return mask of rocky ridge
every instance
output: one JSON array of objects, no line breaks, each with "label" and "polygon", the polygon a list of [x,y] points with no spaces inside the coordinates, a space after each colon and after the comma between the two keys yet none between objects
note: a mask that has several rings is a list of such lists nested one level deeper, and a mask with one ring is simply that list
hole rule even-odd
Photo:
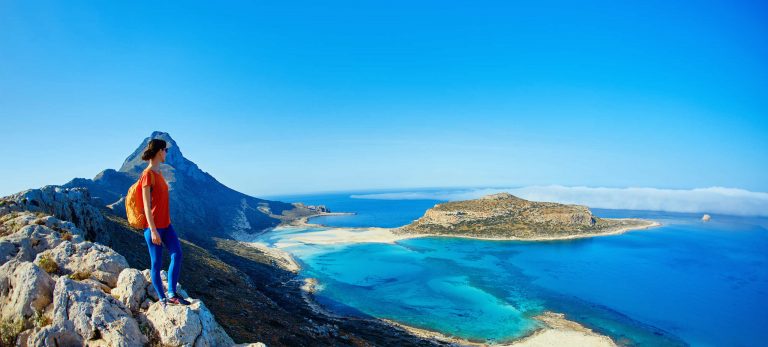
[{"label": "rocky ridge", "polygon": [[[71,222],[59,219],[40,211],[28,211],[25,207],[45,207],[45,194],[36,196],[37,206],[28,194],[19,194],[10,199],[3,199],[0,205],[0,339],[0,345],[35,346],[234,346],[234,343],[201,300],[191,298],[192,305],[162,307],[152,286],[148,268],[142,271],[129,267],[125,257],[106,246],[85,239],[86,232]],[[53,204],[54,208],[73,207],[67,213],[75,217],[87,212],[87,207],[62,198],[63,204]],[[76,190],[64,190],[59,187],[52,192],[66,195],[77,201],[83,192]],[[161,275],[167,289],[166,275],[164,270]],[[185,290],[179,286],[179,292],[187,297]],[[82,223],[98,228],[98,223]]]}]

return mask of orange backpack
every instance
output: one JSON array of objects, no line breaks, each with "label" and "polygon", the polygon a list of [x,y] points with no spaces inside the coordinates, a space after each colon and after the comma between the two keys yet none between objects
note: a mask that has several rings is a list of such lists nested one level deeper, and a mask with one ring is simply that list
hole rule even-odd
[{"label": "orange backpack", "polygon": [[[136,228],[145,229],[147,223],[143,204],[142,191],[139,186],[140,177],[128,190],[125,201],[126,213],[127,219],[130,225]],[[150,179],[151,181],[150,192],[154,183],[154,173],[150,173]]]}]

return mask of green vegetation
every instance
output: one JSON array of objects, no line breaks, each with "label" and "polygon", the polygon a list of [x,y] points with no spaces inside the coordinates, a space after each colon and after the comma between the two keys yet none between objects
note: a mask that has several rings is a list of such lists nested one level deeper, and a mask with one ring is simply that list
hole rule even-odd
[{"label": "green vegetation", "polygon": [[12,319],[3,319],[0,323],[0,345],[5,346],[12,346],[16,345],[16,340],[18,336],[25,328],[23,319],[18,318]]},{"label": "green vegetation", "polygon": [[35,310],[33,315],[32,320],[35,326],[35,327],[40,328],[44,327],[52,323],[52,320],[41,311],[39,310]]},{"label": "green vegetation", "polygon": [[71,241],[73,236],[71,232],[67,230],[65,230],[61,232],[61,235],[62,239],[69,241]]},{"label": "green vegetation", "polygon": [[59,269],[58,264],[52,259],[47,255],[43,255],[40,260],[40,267],[45,271],[50,274],[54,274],[58,273]]},{"label": "green vegetation", "polygon": [[68,278],[78,281],[81,281],[90,278],[91,275],[90,272],[84,271],[77,271],[73,273],[68,275]]}]

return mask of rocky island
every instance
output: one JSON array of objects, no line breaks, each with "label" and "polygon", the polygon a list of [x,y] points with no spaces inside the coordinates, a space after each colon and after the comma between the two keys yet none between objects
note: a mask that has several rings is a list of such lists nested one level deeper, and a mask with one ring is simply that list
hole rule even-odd
[{"label": "rocky island", "polygon": [[554,203],[550,202],[538,202],[522,199],[508,193],[499,193],[472,200],[450,202],[438,204],[428,210],[421,218],[406,226],[391,230],[394,234],[404,236],[428,236],[426,235],[512,240],[547,240],[576,238],[621,233],[629,230],[642,229],[660,225],[656,222],[638,219],[612,219],[595,217],[587,206]]}]

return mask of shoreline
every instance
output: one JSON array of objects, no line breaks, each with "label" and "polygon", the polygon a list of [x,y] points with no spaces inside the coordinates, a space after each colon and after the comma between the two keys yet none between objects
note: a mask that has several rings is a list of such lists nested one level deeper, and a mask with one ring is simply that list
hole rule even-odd
[{"label": "shoreline", "polygon": [[[320,224],[313,223],[309,223],[308,220],[315,217],[330,216],[353,215],[357,214],[354,212],[320,212],[308,215],[300,217],[298,219],[278,225],[277,227],[284,226],[305,226],[309,227],[314,226],[319,226],[324,227],[324,225]],[[274,229],[275,228],[270,228],[269,230],[265,231],[265,233]]]},{"label": "shoreline", "polygon": [[[591,237],[617,235],[636,230],[643,230],[663,225],[658,221],[650,221],[645,225],[626,226],[604,232],[563,236],[565,237],[523,239],[519,238],[486,238],[461,235],[415,234],[395,234],[392,230],[400,228],[382,228],[378,227],[364,228],[333,227],[309,222],[309,218],[331,215],[351,215],[355,213],[339,212],[332,212],[309,215],[264,231],[262,234],[277,231],[282,227],[320,227],[329,229],[293,237],[286,240],[302,243],[327,244],[376,242],[381,243],[393,243],[399,240],[421,237],[444,237],[465,238],[495,241],[526,241],[539,242],[577,239]],[[616,347],[617,345],[611,337],[597,333],[575,321],[568,320],[563,313],[547,311],[533,318],[544,325],[530,334],[513,340],[493,344],[493,346],[505,347],[572,346]],[[416,327],[385,318],[373,318],[393,328],[404,330],[417,337],[445,342],[461,346],[488,346],[489,342],[479,342],[448,335],[440,332]],[[236,240],[250,246],[256,248],[273,259],[275,265],[292,272],[298,276],[301,266],[291,253],[279,247],[271,247],[262,242]],[[350,317],[338,315],[328,310],[315,301],[313,297],[320,282],[315,278],[303,278],[300,288],[302,298],[310,310],[331,319],[345,319]],[[637,220],[630,218],[616,218],[616,220]]]},{"label": "shoreline", "polygon": [[309,218],[328,215],[348,215],[354,213],[335,212],[333,213],[321,213],[303,217],[290,223],[278,226],[266,232],[277,230],[281,227],[306,227],[327,228],[327,229],[286,239],[295,242],[319,244],[362,243],[366,242],[383,243],[392,243],[401,240],[424,237],[435,237],[462,238],[493,241],[512,241],[537,242],[571,240],[595,237],[617,235],[632,231],[644,230],[661,226],[660,222],[656,221],[631,218],[605,218],[610,220],[643,221],[645,225],[636,225],[622,226],[604,231],[551,237],[539,237],[529,238],[507,237],[497,238],[466,235],[437,234],[433,233],[397,233],[402,227],[391,228],[375,227],[336,227],[308,222]]},{"label": "shoreline", "polygon": [[546,311],[533,318],[545,326],[535,330],[529,334],[516,339],[494,343],[474,341],[431,330],[410,326],[390,319],[378,318],[391,326],[403,329],[417,336],[428,339],[432,339],[448,343],[464,346],[529,347],[546,346],[579,346],[602,347],[614,347],[618,346],[613,339],[608,336],[599,334],[575,321],[568,320],[564,314],[550,311]]},{"label": "shoreline", "polygon": [[[410,233],[396,234],[399,235],[405,235],[405,238],[426,237],[468,238],[473,239],[495,241],[534,241],[532,242],[547,241],[569,240],[605,236],[617,235],[632,231],[644,230],[656,227],[663,226],[660,222],[649,220],[641,220],[647,222],[647,225],[624,226],[615,229],[602,232],[596,232],[561,236],[551,237],[520,238],[514,237],[497,238],[489,237],[482,237],[466,235],[435,234],[431,233],[418,234]],[[610,220],[640,220],[642,219],[622,218],[610,218]],[[400,229],[400,227],[392,229]]]}]

